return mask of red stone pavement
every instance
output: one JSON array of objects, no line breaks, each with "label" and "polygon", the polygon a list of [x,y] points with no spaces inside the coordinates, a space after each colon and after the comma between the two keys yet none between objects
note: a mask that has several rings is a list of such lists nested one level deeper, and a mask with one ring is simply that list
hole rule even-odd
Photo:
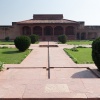
[{"label": "red stone pavement", "polygon": [[[51,42],[48,44],[53,45],[57,45],[60,47],[50,47],[50,67],[52,67],[48,70],[47,71],[48,63],[48,48],[46,47],[39,47],[39,45],[46,45],[49,43],[47,42],[41,42],[38,44],[32,44],[30,47],[30,49],[34,49],[32,51],[24,61],[20,64],[8,64],[4,65],[6,69],[7,68],[10,68],[7,70],[3,70],[5,71],[0,72],[0,98],[45,98],[84,98],[84,99],[88,98],[92,99],[90,98],[100,98],[100,81],[98,77],[100,74],[97,70],[96,66],[93,64],[76,64],[67,56],[63,50],[63,48],[70,48],[74,47],[72,45],[58,44],[55,42]],[[48,74],[50,77],[50,79],[48,79]],[[96,72],[96,76],[95,74]]]}]

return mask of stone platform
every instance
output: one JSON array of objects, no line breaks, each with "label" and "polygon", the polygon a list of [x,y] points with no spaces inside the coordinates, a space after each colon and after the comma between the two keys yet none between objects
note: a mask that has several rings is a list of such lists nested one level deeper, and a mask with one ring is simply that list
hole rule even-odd
[{"label": "stone platform", "polygon": [[14,99],[16,100],[23,99],[27,100],[32,99],[36,100],[45,99],[55,99],[60,100],[64,99],[69,100],[85,100],[83,99],[92,100],[96,100],[100,98],[100,79],[99,81],[100,74],[97,70],[96,66],[93,64],[76,64],[67,56],[63,50],[63,48],[70,48],[73,46],[62,44],[58,44],[55,42],[49,42],[50,45],[58,45],[58,47],[49,47],[49,65],[48,62],[48,47],[44,47],[42,48],[38,46],[41,45],[48,45],[48,42],[40,42],[40,44],[31,45],[30,48],[30,49],[34,49],[32,51],[24,61],[20,64],[7,64],[3,65],[9,70],[5,70],[1,72],[0,73],[0,98],[4,100],[8,100]]}]

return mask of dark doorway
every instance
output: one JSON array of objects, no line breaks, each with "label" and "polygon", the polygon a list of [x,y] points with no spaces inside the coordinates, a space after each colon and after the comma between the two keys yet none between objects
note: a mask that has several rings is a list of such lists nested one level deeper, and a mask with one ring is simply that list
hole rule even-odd
[{"label": "dark doorway", "polygon": [[31,31],[30,27],[26,26],[24,26],[22,30],[23,30],[23,35],[31,35]]},{"label": "dark doorway", "polygon": [[77,33],[77,40],[80,40],[80,33]]},{"label": "dark doorway", "polygon": [[86,33],[82,32],[84,33],[81,33],[81,40],[85,40],[86,38]]},{"label": "dark doorway", "polygon": [[53,31],[52,27],[48,26],[44,28],[44,31],[45,35],[50,36],[51,36],[53,35]]},{"label": "dark doorway", "polygon": [[33,34],[36,34],[40,36],[42,35],[42,28],[39,26],[35,26],[33,29]]},{"label": "dark doorway", "polygon": [[56,26],[54,29],[54,35],[60,35],[64,34],[63,29],[61,26]]}]

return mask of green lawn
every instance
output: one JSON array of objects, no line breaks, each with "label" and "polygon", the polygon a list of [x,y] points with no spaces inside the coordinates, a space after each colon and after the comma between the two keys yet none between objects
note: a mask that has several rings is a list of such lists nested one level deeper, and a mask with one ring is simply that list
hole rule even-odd
[{"label": "green lawn", "polygon": [[71,41],[67,41],[66,44],[73,45],[88,45],[92,44],[93,41],[87,40],[75,40]]},{"label": "green lawn", "polygon": [[14,45],[14,42],[12,41],[0,41],[0,45]]},{"label": "green lawn", "polygon": [[[14,41],[0,41],[0,45],[14,45]],[[39,41],[38,41],[33,44],[39,44]]]},{"label": "green lawn", "polygon": [[73,51],[70,49],[66,49],[65,47],[64,51],[72,58],[74,62],[80,64],[89,63],[93,63],[92,56],[91,57],[92,48],[78,48],[77,47],[78,51]]},{"label": "green lawn", "polygon": [[31,51],[32,50],[28,50],[24,52],[19,52],[17,49],[13,48],[0,48],[0,61],[5,63],[6,64],[18,64],[22,62],[25,57],[26,59],[26,57]]}]

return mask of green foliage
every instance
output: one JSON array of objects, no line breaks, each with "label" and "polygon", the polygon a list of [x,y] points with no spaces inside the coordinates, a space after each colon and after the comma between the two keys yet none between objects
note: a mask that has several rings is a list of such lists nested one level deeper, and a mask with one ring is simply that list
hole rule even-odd
[{"label": "green foliage", "polygon": [[74,52],[70,49],[66,49],[65,47],[64,51],[71,57],[69,58],[73,58],[71,59],[76,63],[80,64],[84,64],[89,63],[87,64],[92,63],[93,63],[93,62],[91,54],[92,49],[90,48],[76,48],[79,50],[76,52]]},{"label": "green foliage", "polygon": [[18,36],[20,37],[16,37],[16,39],[14,41],[16,48],[20,50],[19,51],[23,52],[28,49],[31,43],[31,41],[29,37],[27,36]]},{"label": "green foliage", "polygon": [[77,47],[73,47],[72,49],[71,47],[71,51],[76,51],[74,52],[78,51]]},{"label": "green foliage", "polygon": [[66,43],[67,38],[66,35],[61,35],[59,36],[58,37],[58,41],[62,43]]},{"label": "green foliage", "polygon": [[39,39],[39,36],[35,34],[34,34],[30,36],[31,42],[32,44],[36,43]]},{"label": "green foliage", "polygon": [[0,61],[4,63],[5,64],[20,64],[27,56],[31,51],[32,50],[26,50],[25,52],[21,52],[19,51],[15,48],[0,48]]},{"label": "green foliage", "polygon": [[91,45],[93,41],[87,40],[68,40],[67,43],[69,45]]},{"label": "green foliage", "polygon": [[11,39],[9,37],[5,37],[5,41],[9,41]]},{"label": "green foliage", "polygon": [[0,60],[0,70],[1,72],[3,68],[3,64]]},{"label": "green foliage", "polygon": [[10,41],[0,41],[0,45],[14,45],[14,42],[9,40]]},{"label": "green foliage", "polygon": [[5,49],[9,47],[6,46],[2,46],[4,47],[0,47],[0,49]]},{"label": "green foliage", "polygon": [[93,41],[92,46],[92,58],[95,64],[100,71],[100,37],[98,38],[97,39]]},{"label": "green foliage", "polygon": [[69,57],[76,63],[78,63],[77,59],[72,56],[72,55],[67,52],[68,49],[64,49],[64,50]]},{"label": "green foliage", "polygon": [[79,48],[86,48],[88,47],[81,46],[76,47]]}]

